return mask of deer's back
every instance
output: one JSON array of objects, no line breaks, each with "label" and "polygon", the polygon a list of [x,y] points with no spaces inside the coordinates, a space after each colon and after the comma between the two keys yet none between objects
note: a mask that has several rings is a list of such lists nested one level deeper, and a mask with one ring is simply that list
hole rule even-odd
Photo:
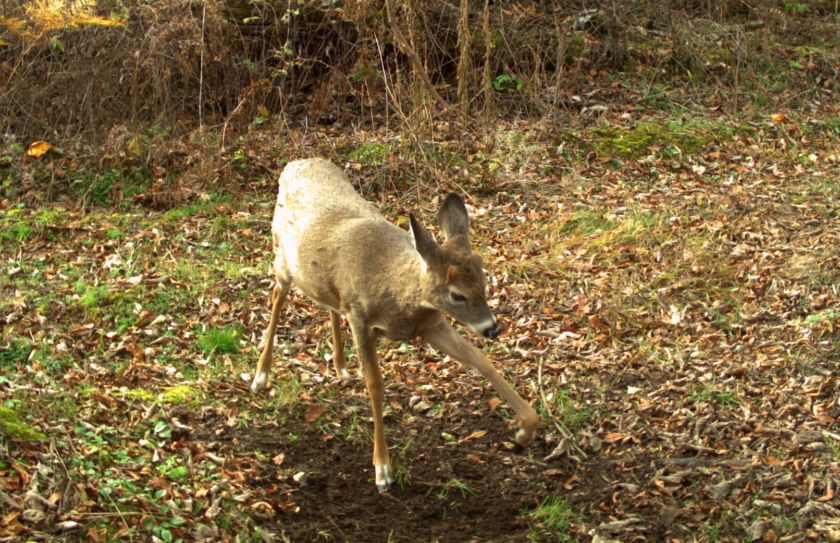
[{"label": "deer's back", "polygon": [[[361,291],[367,294],[375,282],[377,273],[389,267],[392,261],[406,252],[412,260],[417,257],[408,233],[384,219],[375,207],[357,193],[342,170],[328,161],[321,159],[307,159],[293,162],[287,165],[280,177],[277,203],[272,228],[275,251],[275,271],[293,282],[310,297],[323,305],[337,309],[349,302],[347,298]],[[360,277],[371,279],[370,285],[359,285]]]},{"label": "deer's back", "polygon": [[331,162],[318,158],[293,161],[285,167],[280,177],[277,206],[282,207],[296,218],[305,219],[309,217],[316,218],[322,215],[332,215],[336,213],[361,217],[379,217],[378,211],[358,194],[343,171]]}]

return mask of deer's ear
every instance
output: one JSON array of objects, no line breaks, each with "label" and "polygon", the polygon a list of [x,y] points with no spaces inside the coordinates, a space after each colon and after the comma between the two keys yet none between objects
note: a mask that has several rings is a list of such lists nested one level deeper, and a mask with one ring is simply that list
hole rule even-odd
[{"label": "deer's ear", "polygon": [[448,194],[442,203],[438,215],[439,224],[445,235],[447,241],[461,237],[463,243],[469,246],[469,218],[464,201],[460,195],[454,192]]},{"label": "deer's ear", "polygon": [[429,264],[435,263],[438,259],[440,248],[434,239],[429,233],[417,220],[413,214],[409,214],[409,219],[410,229],[414,245],[416,249],[423,259]]}]

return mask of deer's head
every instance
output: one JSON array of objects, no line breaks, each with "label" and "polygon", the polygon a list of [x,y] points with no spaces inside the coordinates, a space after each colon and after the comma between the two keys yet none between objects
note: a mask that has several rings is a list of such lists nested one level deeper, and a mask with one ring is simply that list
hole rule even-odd
[{"label": "deer's head", "polygon": [[484,272],[479,258],[471,252],[469,237],[469,219],[463,199],[457,193],[450,193],[444,200],[438,213],[439,224],[445,235],[445,243],[439,244],[418,222],[413,215],[409,215],[411,232],[416,249],[426,264],[426,275],[425,302],[437,309],[450,315],[460,322],[468,326],[477,334],[490,339],[497,337],[501,330],[486,301],[486,284]]}]

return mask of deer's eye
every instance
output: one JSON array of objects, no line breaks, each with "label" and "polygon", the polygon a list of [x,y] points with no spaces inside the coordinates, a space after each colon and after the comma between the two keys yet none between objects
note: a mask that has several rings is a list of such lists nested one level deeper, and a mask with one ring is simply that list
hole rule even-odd
[{"label": "deer's eye", "polygon": [[450,296],[453,301],[455,302],[462,303],[466,301],[466,297],[460,294],[454,292],[450,292]]}]

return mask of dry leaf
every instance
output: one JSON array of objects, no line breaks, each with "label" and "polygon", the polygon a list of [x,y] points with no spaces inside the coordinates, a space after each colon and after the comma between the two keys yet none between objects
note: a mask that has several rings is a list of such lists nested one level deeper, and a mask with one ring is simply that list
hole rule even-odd
[{"label": "dry leaf", "polygon": [[822,502],[827,502],[832,500],[835,496],[834,490],[833,486],[829,484],[824,495],[818,498],[817,497],[817,501]]},{"label": "dry leaf", "polygon": [[604,440],[609,443],[614,443],[622,440],[630,436],[620,432],[611,432],[605,435]]},{"label": "dry leaf", "polygon": [[825,424],[833,424],[835,421],[835,419],[826,413],[821,411],[813,415],[817,420]]},{"label": "dry leaf", "polygon": [[317,404],[314,404],[309,407],[304,417],[305,422],[312,423],[316,421],[325,410],[325,406]]},{"label": "dry leaf", "polygon": [[41,140],[31,143],[27,151],[27,156],[38,158],[44,155],[52,147],[48,142]]}]

